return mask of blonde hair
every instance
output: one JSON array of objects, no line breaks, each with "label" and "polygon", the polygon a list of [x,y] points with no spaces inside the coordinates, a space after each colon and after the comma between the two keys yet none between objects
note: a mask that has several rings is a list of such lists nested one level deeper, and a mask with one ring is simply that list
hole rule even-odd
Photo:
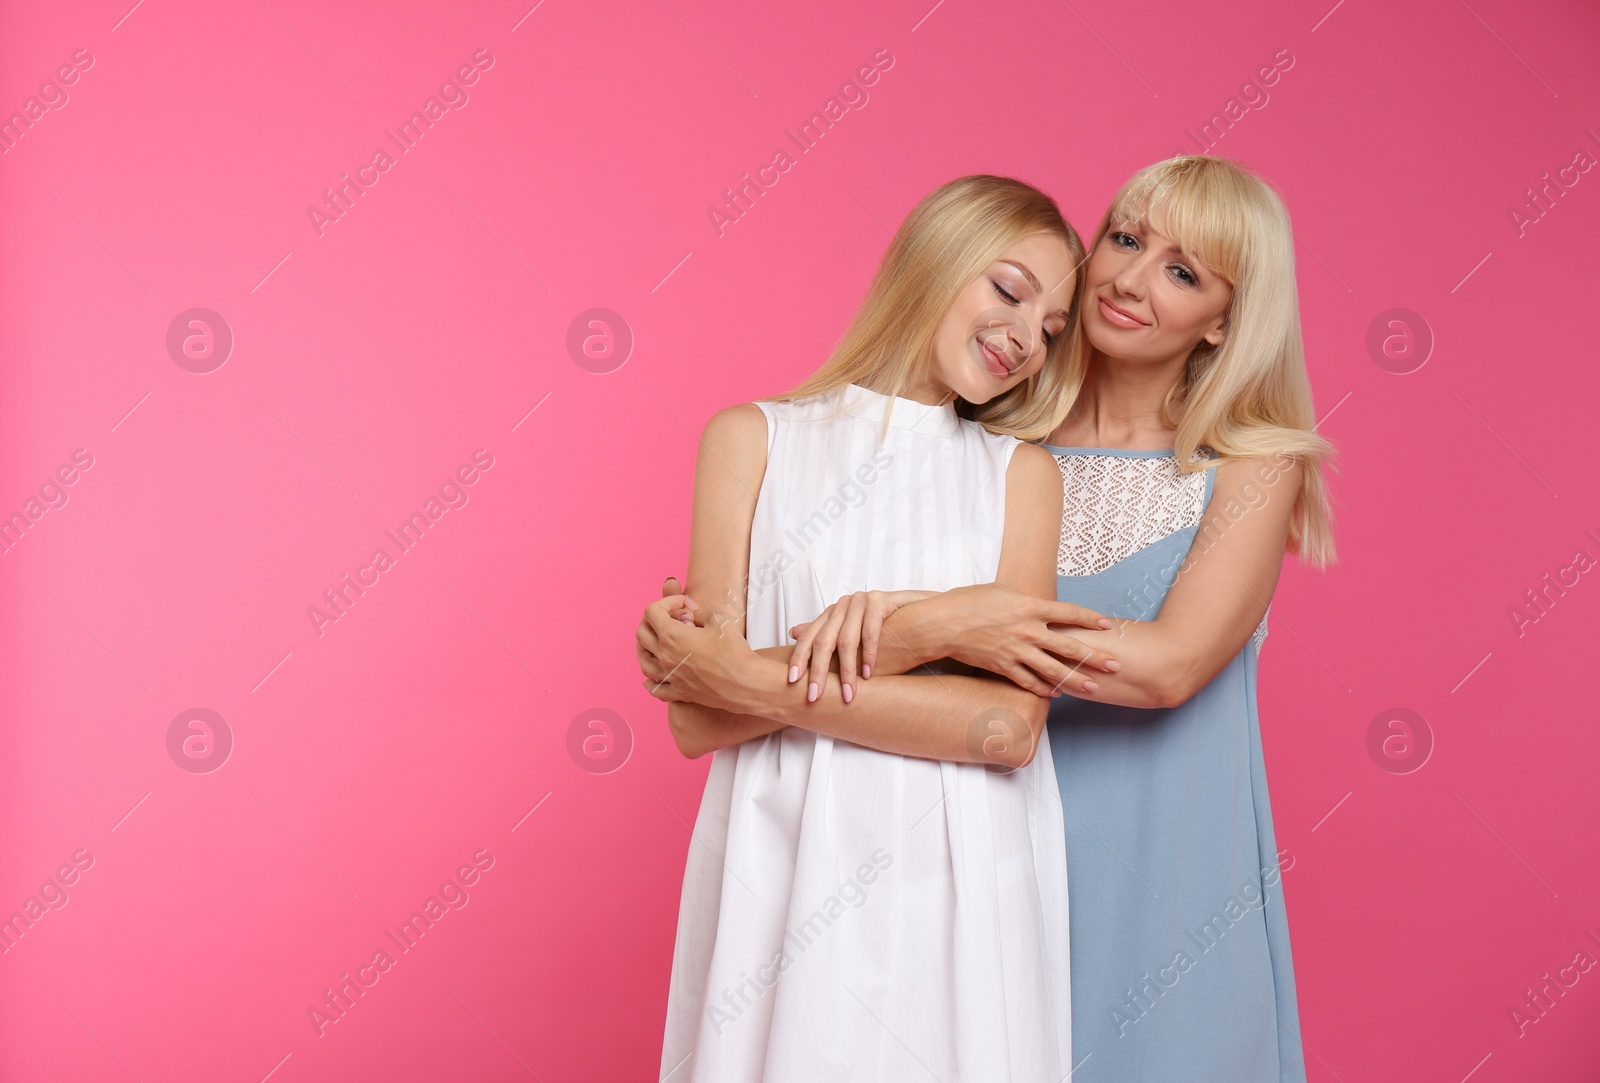
[{"label": "blonde hair", "polygon": [[[1044,233],[1062,238],[1070,253],[1075,274],[1085,260],[1084,243],[1048,195],[1016,179],[974,174],[948,182],[921,199],[896,232],[849,327],[820,368],[796,388],[769,401],[789,401],[828,392],[848,384],[871,381],[885,394],[900,395],[928,363],[937,327],[960,293],[1001,253],[1028,236]],[[1066,390],[1067,358],[1073,334],[1061,334],[1047,348],[1045,361],[1040,370],[990,403],[983,424],[992,431],[1031,441],[1043,440],[1059,424],[1054,405]],[[1075,289],[1068,327],[1075,321],[1079,289]],[[969,405],[958,401],[958,409],[970,415]]]},{"label": "blonde hair", "polygon": [[[1330,509],[1323,471],[1333,446],[1318,434],[1303,346],[1294,267],[1293,232],[1282,198],[1263,179],[1236,162],[1210,156],[1178,156],[1141,169],[1118,192],[1096,232],[1091,252],[1117,222],[1146,220],[1188,254],[1228,280],[1233,290],[1221,344],[1198,343],[1162,405],[1162,421],[1176,427],[1174,450],[1181,470],[1206,469],[1229,459],[1260,456],[1297,460],[1303,467],[1303,481],[1292,511],[1287,548],[1308,564],[1322,568],[1334,559]],[[1084,384],[1093,352],[1080,319],[1072,330],[1063,393],[1055,404],[1057,426],[1066,420]],[[1195,461],[1200,447],[1212,448],[1218,458]]]}]

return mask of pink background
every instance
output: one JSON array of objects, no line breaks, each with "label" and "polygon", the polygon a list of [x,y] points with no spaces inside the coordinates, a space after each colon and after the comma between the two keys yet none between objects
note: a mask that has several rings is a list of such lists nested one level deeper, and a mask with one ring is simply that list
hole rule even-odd
[{"label": "pink background", "polygon": [[[1585,974],[1521,1034],[1510,1012],[1583,949],[1600,959],[1595,629],[1600,597],[1600,495],[1574,434],[1593,430],[1594,348],[1577,330],[1593,309],[1600,172],[1582,173],[1526,228],[1527,189],[1600,147],[1599,11],[1587,3],[1117,3],[813,2],[784,11],[705,1],[330,5],[291,0],[237,5],[10,5],[0,39],[0,116],[19,110],[81,48],[94,62],[1,158],[0,515],[65,494],[1,558],[0,915],[22,908],[75,852],[93,863],[0,958],[0,1080],[655,1079],[683,859],[708,762],[681,759],[638,675],[631,642],[641,608],[685,562],[694,441],[711,411],[791,387],[819,364],[858,300],[893,227],[930,188],[966,172],[1012,174],[1049,189],[1084,234],[1131,171],[1177,151],[1282,49],[1294,62],[1214,148],[1257,169],[1282,190],[1295,221],[1306,342],[1323,430],[1339,447],[1337,568],[1285,571],[1263,657],[1262,716],[1311,1080],[1581,1080],[1600,1074],[1600,969]],[[881,49],[894,60],[855,108],[720,237],[707,212]],[[481,49],[494,59],[455,108],[319,236],[307,212]],[[477,851],[491,865],[440,923],[320,1036],[308,1013]],[[367,559],[480,448],[494,460],[420,542],[319,635],[307,609]],[[176,365],[165,339],[180,311],[215,311],[235,337],[227,362],[203,375]],[[568,352],[569,325],[594,306],[615,311],[634,341],[620,369],[591,373]],[[1368,328],[1393,307],[1436,340],[1425,365],[1400,375],[1368,352]],[[1399,707],[1423,717],[1434,747],[1408,774],[1403,747],[1369,753],[1368,731]],[[174,719],[195,706],[220,714],[234,743],[226,760],[167,745]],[[597,774],[568,731],[612,710],[617,769]],[[60,490],[45,484],[81,448],[94,462]],[[1552,601],[1519,626],[1511,611],[1539,588]]]}]

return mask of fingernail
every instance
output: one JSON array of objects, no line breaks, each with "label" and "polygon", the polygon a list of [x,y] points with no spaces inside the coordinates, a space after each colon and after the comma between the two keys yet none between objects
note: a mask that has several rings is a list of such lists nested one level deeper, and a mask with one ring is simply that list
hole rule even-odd
[{"label": "fingernail", "polygon": [[851,685],[847,684],[843,686],[843,698],[846,703],[852,702],[853,694],[853,690]]},{"label": "fingernail", "polygon": [[863,664],[862,671],[863,678],[870,677],[871,668],[870,665]]},{"label": "fingernail", "polygon": [[1112,627],[1112,622],[1108,619],[1102,617],[1099,622],[1099,626],[1103,629],[1108,629]]},{"label": "fingernail", "polygon": [[788,672],[788,682],[792,683],[798,680],[799,672],[799,667],[792,664]]},{"label": "fingernail", "polygon": [[1105,664],[1105,669],[1110,672],[1115,672],[1120,670],[1121,666],[1120,662],[1115,660],[1108,660]]},{"label": "fingernail", "polygon": [[1085,691],[1094,692],[1098,690],[1098,686],[1096,682],[1089,680],[1085,682],[1084,687]]},{"label": "fingernail", "polygon": [[808,687],[808,702],[814,702],[818,695],[819,691],[817,683],[811,682]]}]

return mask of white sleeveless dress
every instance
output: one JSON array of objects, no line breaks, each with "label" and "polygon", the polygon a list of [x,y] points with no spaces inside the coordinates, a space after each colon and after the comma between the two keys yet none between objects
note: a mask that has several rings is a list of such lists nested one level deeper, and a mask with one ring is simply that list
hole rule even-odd
[{"label": "white sleeveless dress", "polygon": [[[660,1079],[668,1083],[806,1083],[935,1079],[948,1083],[1061,1083],[1071,1068],[1067,867],[1060,798],[1047,739],[1026,768],[1011,772],[885,753],[792,727],[715,753],[689,849],[675,946]],[[1001,551],[1007,466],[1019,441],[958,417],[953,405],[931,406],[852,385],[798,402],[758,402],[768,421],[768,459],[753,520],[746,627],[752,648],[792,643],[786,631],[850,592],[867,589],[947,589],[994,580]]]}]

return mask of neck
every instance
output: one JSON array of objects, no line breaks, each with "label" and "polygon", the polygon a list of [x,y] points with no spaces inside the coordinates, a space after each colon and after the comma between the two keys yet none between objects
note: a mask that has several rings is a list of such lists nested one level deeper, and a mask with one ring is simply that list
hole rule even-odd
[{"label": "neck", "polygon": [[[901,391],[899,397],[910,399],[924,405],[941,406],[953,402],[957,392],[934,381],[923,381],[914,384]],[[860,386],[889,395],[888,389],[863,382]]]},{"label": "neck", "polygon": [[1187,358],[1181,357],[1154,364],[1130,364],[1094,351],[1083,386],[1067,424],[1088,430],[1093,436],[1095,445],[1133,450],[1165,450],[1172,446],[1175,429],[1162,419],[1162,406],[1169,391],[1181,377]]}]

